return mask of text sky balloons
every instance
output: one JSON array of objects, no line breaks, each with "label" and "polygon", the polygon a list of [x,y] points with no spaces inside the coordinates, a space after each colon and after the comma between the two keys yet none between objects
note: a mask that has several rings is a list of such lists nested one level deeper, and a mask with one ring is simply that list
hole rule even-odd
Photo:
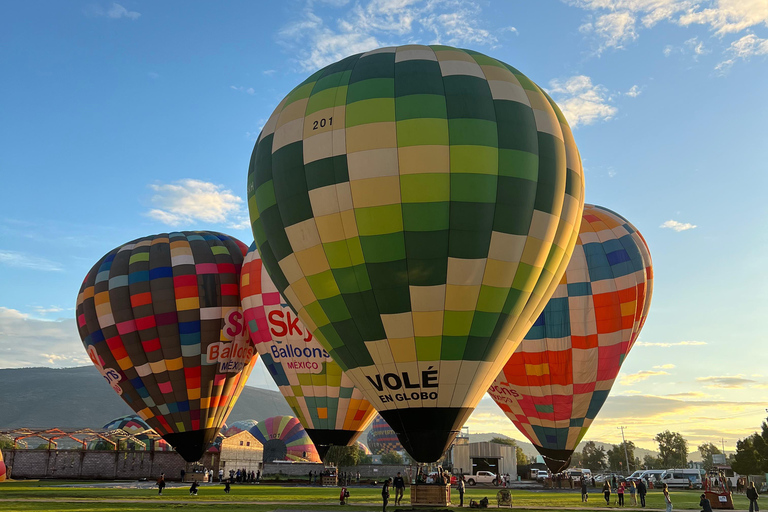
[{"label": "text sky balloons", "polygon": [[352,382],[287,305],[264,268],[256,248],[252,245],[245,259],[241,276],[241,296],[244,316],[253,342],[275,383],[315,444],[322,459],[330,445],[349,446],[371,422],[376,411],[355,387]]},{"label": "text sky balloons", "polygon": [[563,115],[547,95],[516,68],[476,52],[448,47],[412,45],[380,49],[348,57],[313,74],[280,102],[259,136],[249,167],[248,196],[254,239],[271,278],[300,318],[400,437],[404,447],[418,461],[435,461],[442,454],[547,301],[573,248],[583,205],[583,178],[578,151]]},{"label": "text sky balloons", "polygon": [[213,232],[176,232],[141,238],[110,251],[88,272],[77,299],[76,318],[83,343],[93,363],[117,393],[188,461],[197,461],[218,433],[247,380],[257,355],[245,329],[239,298],[240,269],[247,247],[233,237]]},{"label": "text sky balloons", "polygon": [[636,340],[648,314],[652,293],[653,273],[650,253],[644,239],[632,224],[614,212],[599,206],[585,205],[579,239],[562,280],[541,315],[491,387],[489,393],[505,413],[545,458],[550,469],[555,472],[567,466],[571,454],[583,437],[605,401],[622,364]]}]

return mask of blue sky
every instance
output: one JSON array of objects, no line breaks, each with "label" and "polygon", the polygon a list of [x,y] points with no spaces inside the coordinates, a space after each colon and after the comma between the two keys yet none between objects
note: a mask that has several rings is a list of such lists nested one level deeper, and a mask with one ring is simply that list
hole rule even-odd
[{"label": "blue sky", "polygon": [[[313,71],[347,55],[387,45],[440,43],[475,49],[513,65],[550,92],[568,117],[584,162],[588,202],[608,207],[627,217],[647,238],[657,274],[652,307],[640,342],[628,358],[606,406],[587,437],[618,443],[617,425],[628,425],[627,435],[641,446],[652,446],[651,437],[664,428],[678,428],[693,444],[725,437],[727,450],[757,427],[768,406],[765,319],[768,309],[766,136],[768,65],[768,4],[763,0],[547,0],[535,1],[397,0],[289,0],[285,2],[121,2],[6,2],[0,25],[0,113],[0,170],[3,182],[0,206],[0,367],[80,365],[88,363],[72,320],[77,289],[92,264],[111,248],[139,236],[178,229],[214,229],[251,242],[244,197],[248,159],[261,127],[282,97]],[[488,398],[468,422],[473,432],[496,431],[522,438]],[[251,378],[251,385],[275,388],[261,365]]]}]

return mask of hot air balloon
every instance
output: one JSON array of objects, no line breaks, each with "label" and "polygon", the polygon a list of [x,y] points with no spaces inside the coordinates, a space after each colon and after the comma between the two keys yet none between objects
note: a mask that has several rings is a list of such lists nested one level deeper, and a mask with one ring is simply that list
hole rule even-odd
[{"label": "hot air balloon", "polygon": [[120,429],[130,434],[134,434],[142,432],[146,430],[150,430],[152,427],[148,424],[139,415],[134,414],[119,417],[112,420],[105,425],[104,425],[103,429],[108,430],[113,430]]},{"label": "hot air balloon", "polygon": [[322,462],[313,443],[297,418],[290,416],[277,416],[268,418],[251,429],[250,433],[264,445],[263,458],[265,462],[276,460],[284,460]]},{"label": "hot air balloon", "polygon": [[258,421],[250,419],[233,422],[227,430],[223,432],[224,437],[229,437],[243,431],[249,431],[258,424]]},{"label": "hot air balloon", "polygon": [[188,461],[197,461],[218,433],[246,382],[257,356],[243,323],[239,300],[240,269],[247,247],[236,239],[219,233],[201,231],[160,234],[141,238],[110,251],[88,273],[78,295],[76,317],[82,341],[92,361],[107,381],[129,406]]},{"label": "hot air balloon", "polygon": [[367,440],[369,448],[373,454],[380,455],[395,451],[399,452],[405,450],[399,441],[397,434],[394,431],[380,415],[377,415],[374,420],[368,433]]},{"label": "hot air balloon", "polygon": [[621,216],[602,206],[585,205],[578,241],[564,276],[545,309],[490,388],[489,394],[542,455],[551,471],[558,472],[567,467],[571,455],[584,436],[606,399],[622,364],[636,340],[648,314],[652,294],[653,272],[650,254],[646,242],[634,226]]},{"label": "hot air balloon", "polygon": [[576,145],[561,111],[543,91],[515,68],[480,53],[448,47],[412,45],[379,49],[348,57],[313,74],[280,102],[258,138],[248,169],[248,200],[254,238],[269,275],[297,315],[396,432],[405,448],[419,462],[437,461],[537,317],[560,278],[575,242],[583,206],[583,175]]},{"label": "hot air balloon", "polygon": [[4,462],[2,454],[2,451],[0,451],[0,482],[2,482],[6,480],[7,476],[7,468]]},{"label": "hot air balloon", "polygon": [[344,446],[352,444],[373,419],[376,411],[333,360],[328,352],[304,326],[286,304],[264,268],[256,248],[252,245],[244,261],[241,276],[241,297],[244,316],[253,342],[270,374],[288,403],[314,443],[322,459],[331,445]]},{"label": "hot air balloon", "polygon": [[366,455],[371,455],[372,453],[371,451],[366,445],[359,441],[358,442],[357,440],[356,445],[359,451],[361,451]]}]

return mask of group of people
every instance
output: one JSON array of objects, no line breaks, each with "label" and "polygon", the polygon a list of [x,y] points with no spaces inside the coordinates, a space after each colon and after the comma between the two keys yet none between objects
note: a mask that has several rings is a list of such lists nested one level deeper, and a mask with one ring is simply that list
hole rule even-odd
[{"label": "group of people", "polygon": [[[629,494],[633,506],[637,505],[637,499],[639,496],[641,508],[646,506],[647,485],[642,481],[644,480],[617,482],[615,475],[612,480],[614,490],[617,496],[617,503],[620,507],[625,505],[625,494]],[[602,488],[603,494],[607,505],[610,505],[612,489],[611,481],[606,479]],[[583,502],[588,501],[587,479],[583,479],[581,487],[582,499]]]},{"label": "group of people", "polygon": [[[231,470],[229,472],[229,479],[230,483],[249,483],[260,482],[261,474],[260,470],[255,471],[249,471],[244,468],[243,469]],[[223,471],[221,468],[219,471],[219,481],[222,481],[223,477]]]}]

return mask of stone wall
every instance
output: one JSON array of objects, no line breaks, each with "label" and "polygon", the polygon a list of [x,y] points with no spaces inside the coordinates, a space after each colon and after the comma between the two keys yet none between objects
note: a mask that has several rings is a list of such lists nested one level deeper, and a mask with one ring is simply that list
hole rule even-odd
[{"label": "stone wall", "polygon": [[[15,479],[34,478],[128,480],[148,479],[154,480],[164,473],[167,480],[179,480],[182,468],[190,472],[190,467],[182,457],[175,452],[64,450],[34,450],[20,449],[3,451],[6,464],[12,468],[12,474]],[[200,463],[205,467],[217,470],[218,454],[206,453]]]}]

